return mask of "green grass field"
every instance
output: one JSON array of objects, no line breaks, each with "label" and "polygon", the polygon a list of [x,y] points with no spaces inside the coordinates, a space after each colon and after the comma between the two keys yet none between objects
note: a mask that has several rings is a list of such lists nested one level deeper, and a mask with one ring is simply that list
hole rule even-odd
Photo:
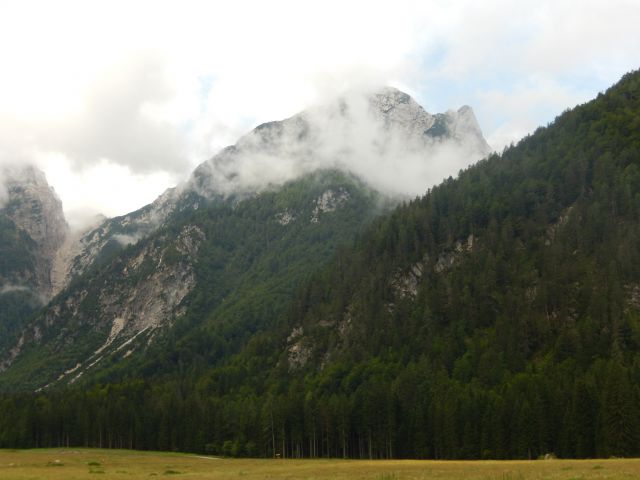
[{"label": "green grass field", "polygon": [[234,479],[242,477],[249,479],[366,479],[380,480],[423,479],[454,480],[462,479],[483,480],[518,480],[541,479],[575,480],[590,479],[640,479],[640,459],[591,460],[487,461],[424,461],[402,460],[377,461],[341,460],[312,460],[224,459],[169,453],[87,449],[51,449],[47,450],[0,450],[0,480],[33,480],[118,479],[159,477],[181,479]]}]

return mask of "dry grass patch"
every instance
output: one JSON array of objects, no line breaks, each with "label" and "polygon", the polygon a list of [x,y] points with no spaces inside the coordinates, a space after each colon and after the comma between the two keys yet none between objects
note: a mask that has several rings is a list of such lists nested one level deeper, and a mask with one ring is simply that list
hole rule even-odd
[{"label": "dry grass patch", "polygon": [[511,461],[427,461],[405,460],[373,461],[347,460],[281,460],[259,459],[222,459],[182,454],[113,450],[79,449],[46,449],[42,450],[0,450],[0,480],[71,480],[94,479],[114,480],[163,478],[198,480],[244,479],[369,480],[545,480],[589,480],[594,479],[623,480],[640,479],[640,459],[591,460]]}]

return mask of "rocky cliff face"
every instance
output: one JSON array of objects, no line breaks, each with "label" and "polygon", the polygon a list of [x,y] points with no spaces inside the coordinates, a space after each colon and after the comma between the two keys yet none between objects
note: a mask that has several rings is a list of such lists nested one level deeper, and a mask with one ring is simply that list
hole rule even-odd
[{"label": "rocky cliff face", "polygon": [[165,325],[183,312],[179,307],[184,298],[195,286],[196,281],[193,266],[200,246],[206,235],[196,226],[186,224],[174,238],[164,235],[156,236],[139,248],[131,251],[114,263],[101,275],[88,277],[82,285],[64,292],[50,303],[44,314],[23,331],[16,344],[0,360],[0,371],[7,369],[26,346],[33,348],[45,343],[55,344],[58,349],[74,344],[78,363],[58,376],[57,381],[73,382],[109,354],[127,358],[138,345],[133,342],[138,339],[146,345],[156,329]]},{"label": "rocky cliff face", "polygon": [[55,287],[56,293],[64,288],[71,280],[80,276],[103,257],[109,253],[135,243],[139,240],[148,236],[165,223],[168,218],[177,208],[178,200],[175,189],[169,189],[152,203],[138,210],[123,216],[110,219],[103,219],[83,232],[77,232],[64,246],[57,258],[55,274]]},{"label": "rocky cliff face", "polygon": [[447,142],[468,145],[470,154],[484,156],[492,152],[484,137],[471,107],[466,105],[457,110],[452,110],[434,115],[427,112],[415,100],[405,93],[393,88],[387,87],[369,97],[370,110],[374,117],[380,117],[387,131],[394,129],[401,138],[409,143],[427,144],[445,143]]},{"label": "rocky cliff face", "polygon": [[65,220],[61,202],[41,171],[34,167],[29,166],[22,168],[7,168],[3,170],[4,184],[6,191],[5,203],[0,213],[10,220],[19,234],[29,243],[33,256],[33,264],[26,270],[5,274],[5,283],[14,282],[21,286],[33,288],[44,298],[49,298],[53,292],[52,271],[56,255],[68,235],[68,226]]}]

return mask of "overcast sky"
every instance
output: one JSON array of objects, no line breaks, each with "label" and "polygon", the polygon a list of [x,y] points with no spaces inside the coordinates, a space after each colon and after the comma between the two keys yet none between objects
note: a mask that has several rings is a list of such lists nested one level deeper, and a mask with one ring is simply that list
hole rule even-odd
[{"label": "overcast sky", "polygon": [[551,120],[562,111],[592,98],[640,64],[640,0],[574,1],[472,1],[231,1],[227,2],[153,1],[0,1],[0,163],[37,162],[56,189],[72,222],[78,222],[85,214],[100,211],[109,216],[126,213],[153,200],[164,189],[187,177],[193,168],[261,122],[283,118],[345,90],[365,86],[390,84],[406,91],[432,113],[471,104],[489,143],[498,150]]}]

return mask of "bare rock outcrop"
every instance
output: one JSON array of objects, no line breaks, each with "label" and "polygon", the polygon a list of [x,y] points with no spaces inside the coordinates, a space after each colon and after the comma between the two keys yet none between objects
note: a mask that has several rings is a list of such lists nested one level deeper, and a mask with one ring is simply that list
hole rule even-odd
[{"label": "bare rock outcrop", "polygon": [[68,236],[69,228],[64,216],[61,202],[53,189],[48,183],[43,172],[32,166],[3,168],[4,186],[6,193],[6,200],[1,211],[15,224],[16,228],[26,234],[33,243],[35,256],[35,270],[22,278],[28,282],[27,286],[36,290],[43,299],[49,299],[53,292],[52,274],[56,255]]}]

